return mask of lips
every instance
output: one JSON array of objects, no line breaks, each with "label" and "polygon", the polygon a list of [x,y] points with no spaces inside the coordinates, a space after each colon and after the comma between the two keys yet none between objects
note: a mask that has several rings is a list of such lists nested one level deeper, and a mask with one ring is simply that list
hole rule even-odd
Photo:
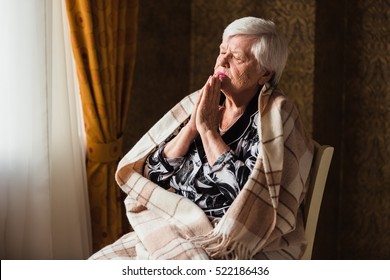
[{"label": "lips", "polygon": [[227,78],[227,75],[222,72],[218,72],[217,75],[218,73],[218,77],[223,78]]}]

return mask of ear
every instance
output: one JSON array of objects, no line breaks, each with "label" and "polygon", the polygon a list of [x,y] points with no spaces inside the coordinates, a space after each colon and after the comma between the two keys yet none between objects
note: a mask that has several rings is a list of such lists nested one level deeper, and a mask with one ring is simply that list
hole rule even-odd
[{"label": "ear", "polygon": [[273,71],[267,71],[269,70],[265,71],[259,79],[258,83],[261,85],[265,84],[267,82],[274,76],[275,72]]}]

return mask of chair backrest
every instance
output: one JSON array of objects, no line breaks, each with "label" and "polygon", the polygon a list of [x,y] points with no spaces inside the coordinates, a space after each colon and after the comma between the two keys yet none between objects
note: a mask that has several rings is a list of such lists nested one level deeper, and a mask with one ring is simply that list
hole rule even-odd
[{"label": "chair backrest", "polygon": [[305,234],[307,241],[307,247],[301,259],[311,259],[311,258],[319,213],[329,169],[333,154],[334,148],[327,145],[321,145],[314,141],[315,150],[314,153],[314,157],[311,170],[308,190],[304,202],[304,212]]}]

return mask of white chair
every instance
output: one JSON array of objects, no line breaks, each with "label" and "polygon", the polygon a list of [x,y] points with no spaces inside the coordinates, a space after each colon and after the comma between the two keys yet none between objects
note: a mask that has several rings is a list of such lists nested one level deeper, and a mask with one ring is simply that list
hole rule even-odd
[{"label": "white chair", "polygon": [[328,173],[334,150],[333,147],[326,145],[321,145],[314,141],[315,150],[313,162],[311,170],[309,186],[304,202],[304,212],[305,234],[307,241],[307,247],[302,257],[303,260],[307,260],[311,259],[319,213]]}]

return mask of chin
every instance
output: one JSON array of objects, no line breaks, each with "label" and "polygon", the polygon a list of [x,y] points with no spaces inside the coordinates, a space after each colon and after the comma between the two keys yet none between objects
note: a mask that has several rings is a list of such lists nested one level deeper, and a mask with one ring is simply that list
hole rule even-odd
[{"label": "chin", "polygon": [[232,87],[230,83],[227,82],[229,81],[222,81],[221,84],[221,91],[225,92],[226,91],[231,91],[232,89]]}]

